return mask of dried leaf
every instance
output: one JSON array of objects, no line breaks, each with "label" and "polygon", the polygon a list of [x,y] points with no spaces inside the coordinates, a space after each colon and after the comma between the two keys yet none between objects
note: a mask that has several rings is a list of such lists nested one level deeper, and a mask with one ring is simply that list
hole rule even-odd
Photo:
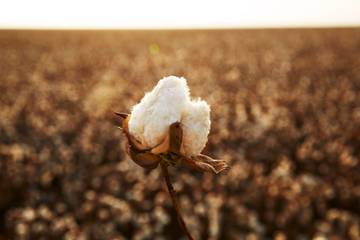
[{"label": "dried leaf", "polygon": [[180,149],[182,144],[183,134],[182,128],[180,122],[176,122],[172,124],[171,123],[169,130],[170,141],[169,146],[169,152],[172,152],[176,154],[180,154]]},{"label": "dried leaf", "polygon": [[194,157],[188,158],[184,158],[183,161],[186,164],[198,170],[210,172],[217,174],[224,170],[228,167],[227,163],[223,160],[219,160],[213,159],[211,157],[201,154],[199,155]]},{"label": "dried leaf", "polygon": [[126,113],[124,113],[114,112],[115,115],[119,116],[124,120],[130,115]]},{"label": "dried leaf", "polygon": [[130,146],[129,149],[129,154],[132,160],[137,164],[147,169],[152,169],[156,168],[161,160],[161,158],[157,155],[153,154],[150,152],[140,152],[136,150]]},{"label": "dried leaf", "polygon": [[151,149],[151,153],[155,154],[159,154],[167,152],[169,148],[169,135],[167,135],[165,139],[158,145]]}]

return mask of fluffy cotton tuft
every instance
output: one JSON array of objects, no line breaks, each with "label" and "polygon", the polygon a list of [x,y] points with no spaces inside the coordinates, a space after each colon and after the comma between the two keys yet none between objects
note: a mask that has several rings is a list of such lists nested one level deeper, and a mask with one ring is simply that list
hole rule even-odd
[{"label": "fluffy cotton tuft", "polygon": [[189,91],[187,84],[186,79],[173,76],[162,78],[152,91],[145,94],[140,103],[134,106],[131,113],[129,121],[129,132],[136,140],[140,142],[143,148],[152,148],[162,143],[168,134],[169,126],[173,123],[178,121],[181,122],[183,131],[183,141],[181,151],[185,156],[194,156],[199,155],[206,143],[210,128],[210,106],[204,101],[199,100],[193,101],[190,100]]},{"label": "fluffy cotton tuft", "polygon": [[205,147],[210,129],[210,108],[208,104],[204,101],[191,101],[187,103],[186,110],[183,114],[182,120],[181,121],[183,129],[183,140],[181,152],[187,156],[195,156],[199,154],[202,150]]},{"label": "fluffy cotton tuft", "polygon": [[140,102],[140,103],[134,106],[129,121],[129,132],[146,148],[151,148],[161,143],[164,139],[168,131],[169,126],[173,123],[180,120],[186,104],[189,100],[189,90],[185,79],[173,76],[169,76],[160,80],[154,89],[146,94]]}]

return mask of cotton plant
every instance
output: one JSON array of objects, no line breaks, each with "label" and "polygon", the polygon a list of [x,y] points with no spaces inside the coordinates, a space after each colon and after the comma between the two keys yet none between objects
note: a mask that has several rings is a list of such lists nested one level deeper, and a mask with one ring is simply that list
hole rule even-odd
[{"label": "cotton plant", "polygon": [[179,222],[184,232],[190,240],[192,238],[181,215],[181,211],[176,198],[175,192],[170,182],[167,166],[174,166],[178,164],[183,164],[197,170],[218,173],[225,169],[227,166],[226,162],[222,160],[216,160],[208,156],[201,154],[207,142],[211,124],[210,117],[210,107],[204,100],[196,99],[191,99],[189,90],[186,79],[173,76],[169,76],[160,80],[153,90],[145,94],[141,101],[133,107],[130,114],[120,113],[115,113],[123,118],[122,125],[122,129],[128,140],[127,152],[135,163],[146,169],[153,169],[160,165],[172,200],[178,216]]}]

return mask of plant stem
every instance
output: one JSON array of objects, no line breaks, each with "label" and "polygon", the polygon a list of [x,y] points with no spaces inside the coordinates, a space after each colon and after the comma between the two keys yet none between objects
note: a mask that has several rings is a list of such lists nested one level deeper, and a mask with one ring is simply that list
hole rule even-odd
[{"label": "plant stem", "polygon": [[167,167],[168,167],[167,163],[163,161],[160,162],[163,176],[167,186],[168,190],[170,196],[174,207],[176,212],[178,221],[181,227],[181,228],[189,240],[193,240],[193,238],[190,233],[186,226],[186,225],[181,214],[181,209],[176,197],[176,193],[171,183]]}]

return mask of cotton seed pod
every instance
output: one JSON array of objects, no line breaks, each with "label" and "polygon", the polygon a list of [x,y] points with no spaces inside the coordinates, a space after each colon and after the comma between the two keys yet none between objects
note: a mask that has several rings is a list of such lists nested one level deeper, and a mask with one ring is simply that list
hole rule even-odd
[{"label": "cotton seed pod", "polygon": [[156,168],[160,161],[165,161],[172,165],[181,162],[189,166],[198,170],[218,173],[226,168],[227,164],[222,160],[216,160],[204,155],[200,154],[206,144],[210,128],[210,107],[206,102],[199,99],[194,101],[190,100],[188,87],[185,79],[172,76],[161,79],[151,92],[145,94],[140,103],[134,106],[131,114],[117,114],[123,118],[122,128],[129,142],[128,152],[133,161],[144,168],[151,169]]},{"label": "cotton seed pod", "polygon": [[159,154],[165,152],[169,144],[169,136],[168,131],[171,124],[175,122],[180,122],[184,134],[183,145],[181,151],[183,155],[189,157],[198,155],[206,145],[207,139],[210,129],[210,107],[205,101],[199,100],[190,100],[189,91],[186,80],[186,79],[172,76],[161,79],[152,91],[145,94],[140,103],[134,106],[128,124],[129,134],[134,137],[138,144],[143,149],[153,148],[153,153]]}]

